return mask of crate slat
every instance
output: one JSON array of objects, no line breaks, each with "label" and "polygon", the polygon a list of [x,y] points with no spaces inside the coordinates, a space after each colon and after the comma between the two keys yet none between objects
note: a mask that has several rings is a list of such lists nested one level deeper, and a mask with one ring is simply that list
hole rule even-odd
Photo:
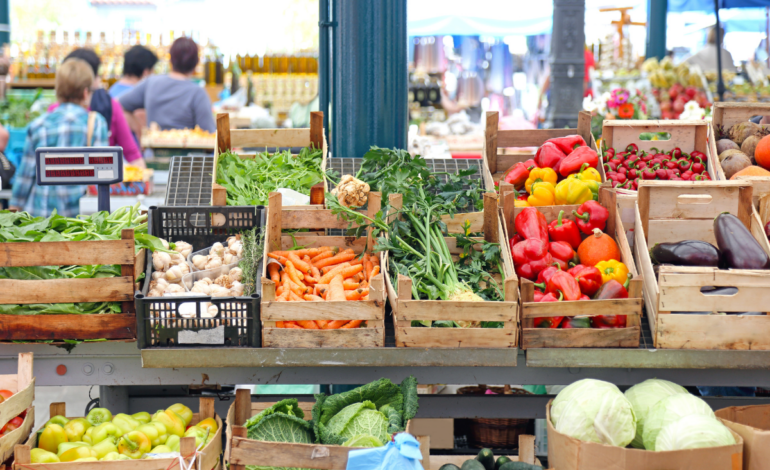
[{"label": "crate slat", "polygon": [[82,315],[0,315],[0,339],[19,341],[26,340],[83,339],[128,339],[136,337],[136,314],[121,313],[120,314]]},{"label": "crate slat", "polygon": [[133,277],[115,277],[111,278],[83,279],[18,280],[14,279],[0,279],[0,291],[3,291],[2,300],[3,304],[20,304],[92,302],[132,301],[134,292]]},{"label": "crate slat", "polygon": [[[718,102],[713,104],[712,129],[713,138],[710,146],[714,155],[718,160],[718,156],[716,148],[716,134],[718,126],[722,126],[726,132],[734,125],[743,122],[748,121],[751,117],[759,115],[770,115],[770,103],[748,103],[726,102]],[[754,196],[756,201],[759,195],[756,189],[766,189],[770,182],[770,177],[738,177],[738,179],[744,179],[755,183],[755,192]],[[720,163],[718,169],[722,180],[726,179],[724,172]],[[767,124],[762,126],[767,128]]]},{"label": "crate slat", "polygon": [[105,240],[103,241],[45,242],[0,243],[0,265],[7,267],[49,266],[76,265],[93,265],[132,264],[134,256],[132,251],[134,243],[126,240]]}]

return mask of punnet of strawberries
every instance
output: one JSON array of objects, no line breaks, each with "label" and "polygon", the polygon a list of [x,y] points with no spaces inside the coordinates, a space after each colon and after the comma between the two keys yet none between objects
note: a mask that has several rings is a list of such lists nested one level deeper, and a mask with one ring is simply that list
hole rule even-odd
[{"label": "punnet of strawberries", "polygon": [[675,148],[667,152],[652,148],[650,152],[638,149],[637,145],[632,143],[622,150],[611,148],[605,151],[604,166],[606,178],[611,182],[613,188],[632,190],[637,190],[639,182],[643,180],[700,181],[712,180],[707,168],[707,158],[705,154],[699,151],[694,151],[689,154],[682,152],[680,148]]}]

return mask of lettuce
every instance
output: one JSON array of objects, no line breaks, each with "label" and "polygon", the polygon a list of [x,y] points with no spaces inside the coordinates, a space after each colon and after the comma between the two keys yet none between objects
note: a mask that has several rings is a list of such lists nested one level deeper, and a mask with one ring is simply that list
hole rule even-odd
[{"label": "lettuce", "polygon": [[351,439],[362,436],[372,436],[381,442],[385,442],[390,440],[390,435],[387,433],[389,424],[388,419],[384,414],[377,410],[374,404],[368,400],[361,403],[357,403],[348,406],[330,419],[327,427],[329,432],[334,434],[345,440]]},{"label": "lettuce", "polygon": [[383,443],[373,436],[367,435],[361,435],[350,439],[343,444],[343,446],[348,447],[370,448],[375,447],[379,447],[383,446]]},{"label": "lettuce", "polygon": [[[285,399],[249,419],[245,424],[249,438],[261,441],[274,442],[302,443],[311,444],[314,440],[312,423],[304,420],[304,412],[299,408],[297,399]],[[247,466],[247,470],[303,470],[301,469],[287,469],[275,467]]]}]

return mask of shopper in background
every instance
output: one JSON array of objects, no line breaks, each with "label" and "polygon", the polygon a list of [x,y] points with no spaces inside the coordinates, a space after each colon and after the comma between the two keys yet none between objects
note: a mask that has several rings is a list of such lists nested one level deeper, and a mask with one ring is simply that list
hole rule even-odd
[{"label": "shopper in background", "polygon": [[[102,88],[98,72],[101,62],[100,58],[93,50],[85,48],[77,48],[68,54],[63,62],[73,58],[81,59],[90,65],[94,74],[90,104],[90,110],[98,112],[108,122],[109,140],[109,145],[122,147],[124,158],[129,165],[142,168],[147,168],[137,142],[132,134],[124,115],[123,110],[118,101],[110,97],[106,90]],[[52,112],[59,104],[54,104],[47,109]]]},{"label": "shopper in background", "polygon": [[214,133],[216,129],[210,101],[204,89],[193,82],[191,78],[199,61],[198,46],[191,38],[182,37],[175,40],[170,49],[170,56],[172,71],[168,75],[150,76],[141,82],[132,90],[121,96],[120,102],[125,110],[132,129],[138,135],[142,131],[137,120],[133,113],[140,109],[145,109],[147,123],[157,123],[161,129],[192,129],[197,126],[206,131]]},{"label": "shopper in background", "polygon": [[140,81],[152,74],[153,69],[158,61],[158,57],[151,51],[145,47],[140,45],[135,45],[124,54],[123,76],[109,89],[109,93],[112,98],[118,98],[135,87]]},{"label": "shopper in background", "polygon": [[[717,52],[716,37],[717,29],[715,25],[709,32],[707,38],[707,43],[702,49],[685,60],[689,65],[698,65],[703,72],[715,72],[717,69]],[[721,63],[723,71],[736,72],[737,70],[730,52],[721,47]],[[724,40],[724,30],[720,27],[720,37]]]},{"label": "shopper in background", "polygon": [[88,110],[91,99],[91,91],[95,78],[92,67],[85,61],[77,58],[67,59],[56,71],[55,90],[59,106],[52,111],[34,120],[29,126],[24,150],[13,187],[10,203],[11,209],[24,210],[35,216],[50,216],[55,209],[58,214],[72,218],[79,213],[79,201],[85,192],[86,186],[36,186],[36,166],[35,151],[40,147],[67,147],[106,146],[108,142],[108,128],[106,120],[98,113]]}]

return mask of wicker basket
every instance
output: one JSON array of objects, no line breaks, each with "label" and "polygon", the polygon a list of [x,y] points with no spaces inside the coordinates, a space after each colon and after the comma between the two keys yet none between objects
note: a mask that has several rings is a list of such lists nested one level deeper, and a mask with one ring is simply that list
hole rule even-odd
[{"label": "wicker basket", "polygon": [[[534,420],[529,419],[490,419],[483,418],[468,420],[468,442],[470,446],[476,447],[502,449],[518,449],[518,439],[520,435],[527,434],[528,428]],[[497,394],[530,395],[527,390],[512,388],[508,385],[501,387],[489,387],[485,385],[476,386],[460,388],[456,393],[466,395],[484,395],[488,389]]]}]

